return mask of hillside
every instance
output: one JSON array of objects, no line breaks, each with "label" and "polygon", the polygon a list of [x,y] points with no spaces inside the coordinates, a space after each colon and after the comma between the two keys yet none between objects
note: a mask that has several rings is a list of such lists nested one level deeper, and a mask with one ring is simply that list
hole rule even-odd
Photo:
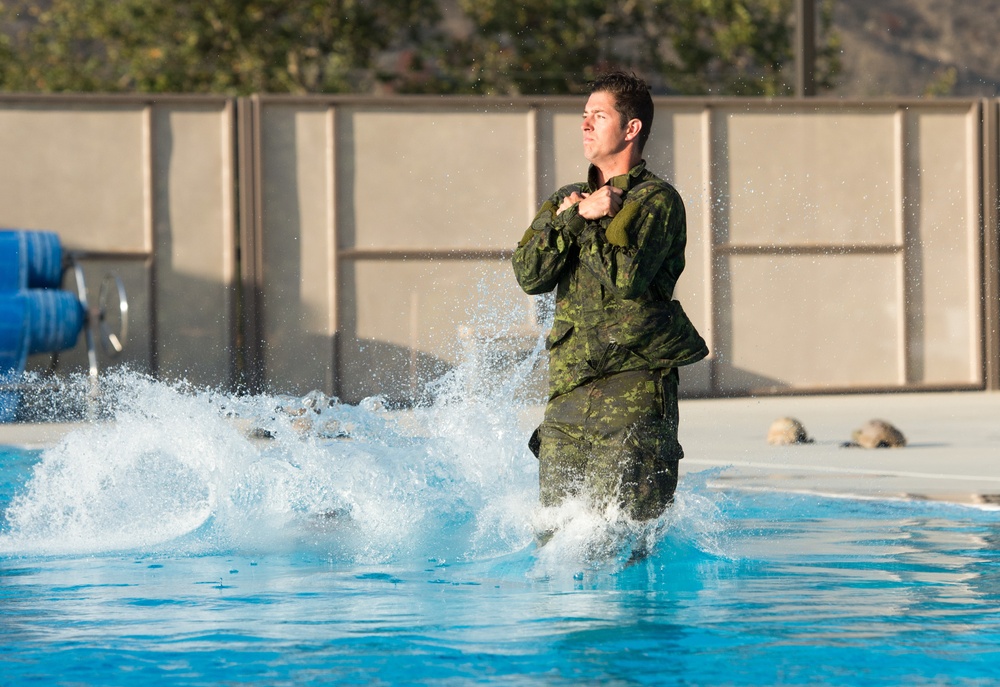
[{"label": "hillside", "polygon": [[843,70],[833,95],[852,98],[876,96],[920,96],[934,89],[940,94],[960,96],[1000,96],[1000,52],[994,48],[1000,31],[1000,2],[991,0],[836,0],[834,22],[843,46],[842,62]]}]

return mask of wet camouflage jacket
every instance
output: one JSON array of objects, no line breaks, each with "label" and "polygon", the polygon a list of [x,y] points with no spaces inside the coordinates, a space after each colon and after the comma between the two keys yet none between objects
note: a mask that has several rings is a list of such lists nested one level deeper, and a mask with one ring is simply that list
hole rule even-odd
[{"label": "wet camouflage jacket", "polygon": [[559,205],[570,193],[596,191],[596,170],[591,168],[588,182],[563,186],[544,203],[517,248],[512,260],[517,280],[525,292],[536,295],[556,289],[556,307],[553,327],[548,337],[550,385],[550,399],[603,375],[629,370],[669,368],[693,363],[707,356],[708,348],[676,300],[672,300],[674,287],[685,265],[686,221],[682,200],[676,190],[647,170],[643,160],[626,174],[612,178],[609,183],[624,191],[622,208],[615,217],[589,221],[579,215],[575,206],[557,215]]}]

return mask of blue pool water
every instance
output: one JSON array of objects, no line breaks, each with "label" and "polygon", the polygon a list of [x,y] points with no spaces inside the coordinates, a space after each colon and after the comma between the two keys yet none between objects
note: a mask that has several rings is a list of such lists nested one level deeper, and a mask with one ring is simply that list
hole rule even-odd
[{"label": "blue pool water", "polygon": [[[996,512],[940,504],[866,501],[712,489],[712,473],[686,474],[673,508],[656,524],[644,526],[573,503],[546,512],[537,507],[536,465],[525,447],[518,394],[503,386],[470,393],[459,376],[438,385],[433,404],[407,412],[388,410],[375,398],[353,407],[322,398],[232,397],[122,374],[106,382],[107,418],[81,428],[45,452],[0,447],[0,684],[126,685],[479,684],[530,685],[942,685],[995,685],[1000,663],[1000,528]],[[537,549],[533,532],[556,525],[561,529],[545,547]],[[650,555],[629,562],[640,547]]]}]

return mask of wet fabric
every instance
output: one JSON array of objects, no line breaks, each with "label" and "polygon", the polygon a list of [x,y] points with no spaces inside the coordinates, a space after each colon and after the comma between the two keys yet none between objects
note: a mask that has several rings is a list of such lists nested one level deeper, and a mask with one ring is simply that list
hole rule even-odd
[{"label": "wet fabric", "polygon": [[566,185],[546,200],[515,252],[512,260],[515,277],[529,295],[556,291],[554,323],[548,338],[550,399],[607,374],[629,370],[673,368],[698,361],[708,354],[707,346],[679,304],[673,297],[674,286],[685,265],[686,218],[683,204],[677,190],[648,171],[642,161],[627,174],[612,178],[608,183],[624,191],[622,208],[616,216],[587,221],[578,214],[575,206],[557,214],[561,201],[573,192],[593,192],[597,187],[593,167],[588,183]]},{"label": "wet fabric", "polygon": [[607,183],[622,191],[622,206],[615,216],[589,221],[578,214],[576,205],[558,213],[562,200],[574,193],[592,193],[598,189],[596,169],[592,165],[587,182],[564,186],[545,201],[513,254],[512,265],[519,284],[529,295],[555,291],[554,323],[546,341],[549,357],[549,404],[532,446],[540,460],[539,476],[542,505],[555,505],[568,496],[584,494],[600,505],[618,503],[635,518],[656,518],[671,501],[677,482],[677,464],[683,454],[677,439],[677,367],[699,361],[708,354],[707,346],[672,293],[685,264],[686,214],[677,190],[647,170],[643,161]]},{"label": "wet fabric", "polygon": [[658,517],[671,501],[678,481],[678,462],[684,454],[678,440],[677,369],[651,371],[631,371],[612,375],[579,387],[550,401],[539,431],[539,469],[542,506],[553,506],[570,496],[585,496],[601,507],[617,504],[638,520]]}]

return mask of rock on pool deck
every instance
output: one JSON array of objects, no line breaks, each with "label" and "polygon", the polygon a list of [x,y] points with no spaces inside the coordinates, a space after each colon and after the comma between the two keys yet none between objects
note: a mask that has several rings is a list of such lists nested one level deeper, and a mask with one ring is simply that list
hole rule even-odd
[{"label": "rock on pool deck", "polygon": [[[1000,504],[1000,392],[944,392],[936,393],[897,393],[862,395],[794,396],[680,401],[680,439],[685,451],[681,474],[719,467],[722,471],[708,483],[721,488],[812,492],[837,496],[923,499],[982,505]],[[898,427],[907,439],[906,447],[871,449],[842,447],[866,420],[883,419]],[[772,421],[785,416],[800,420],[815,443],[772,447],[765,439]]]}]

